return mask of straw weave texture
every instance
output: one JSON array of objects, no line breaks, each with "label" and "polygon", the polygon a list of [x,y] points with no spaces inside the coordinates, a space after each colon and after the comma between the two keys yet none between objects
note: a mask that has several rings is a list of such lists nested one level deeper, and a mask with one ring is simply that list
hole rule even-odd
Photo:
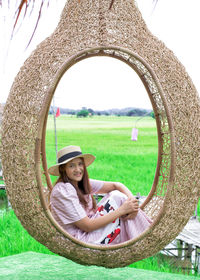
[{"label": "straw weave texture", "polygon": [[[2,128],[2,162],[7,191],[11,204],[22,224],[31,235],[54,252],[83,264],[93,264],[108,267],[115,267],[124,266],[155,254],[177,236],[192,214],[200,194],[200,102],[195,88],[185,69],[172,52],[164,44],[151,34],[143,20],[141,14],[132,0],[121,1],[115,0],[111,10],[109,10],[110,0],[74,0],[69,0],[64,9],[59,23],[53,34],[41,43],[25,62],[16,77],[6,104]],[[82,59],[96,55],[111,56],[123,61],[135,70],[145,86],[155,113],[157,125],[159,146],[157,170],[151,192],[142,207],[154,222],[150,228],[136,239],[116,246],[103,247],[89,245],[74,239],[62,231],[53,219],[44,199],[44,184],[41,173],[46,171],[44,141],[45,120],[53,94],[59,80],[68,68]]]}]

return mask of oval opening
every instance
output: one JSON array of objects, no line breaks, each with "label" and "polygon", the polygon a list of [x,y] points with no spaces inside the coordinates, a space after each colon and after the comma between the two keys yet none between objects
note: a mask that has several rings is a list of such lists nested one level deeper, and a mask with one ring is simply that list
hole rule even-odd
[{"label": "oval opening", "polygon": [[[106,120],[107,116],[105,116],[102,122],[102,116],[98,116],[95,123],[95,117],[88,117],[87,122],[85,118],[67,117],[62,120],[62,117],[58,120],[62,122],[57,131],[57,140],[59,149],[64,146],[73,144],[81,146],[84,152],[88,152],[96,155],[98,160],[98,161],[89,168],[89,173],[91,178],[104,180],[107,181],[122,181],[125,185],[132,186],[134,183],[133,179],[136,178],[142,179],[144,185],[148,184],[148,191],[146,188],[144,195],[148,195],[148,199],[144,203],[142,207],[144,209],[155,193],[155,189],[158,184],[158,176],[161,159],[160,146],[158,149],[157,133],[158,131],[158,140],[160,140],[160,115],[158,114],[159,108],[157,108],[152,96],[150,94],[160,94],[156,90],[154,81],[151,76],[148,82],[145,82],[144,76],[149,74],[146,70],[143,64],[137,65],[138,61],[137,60],[133,62],[133,67],[137,74],[129,68],[132,76],[136,76],[133,84],[136,84],[143,88],[143,99],[146,95],[147,103],[152,104],[154,108],[154,113],[156,107],[156,122],[150,117],[146,117],[145,122],[147,127],[145,128],[141,121],[139,125],[138,117],[134,118],[128,116],[124,117],[116,116],[114,122],[111,118],[112,125]],[[60,72],[62,72],[57,74],[56,81],[50,91],[51,96],[59,96],[58,91],[65,88],[65,80],[67,75],[70,76],[70,71],[78,67],[80,73],[80,66],[83,61],[75,65],[65,73],[66,70],[78,61],[73,61],[73,63],[69,63],[62,68]],[[47,151],[48,167],[55,163],[55,145],[49,143],[53,140],[48,140],[50,134],[54,134],[55,128],[52,130],[52,126],[56,119],[50,116],[46,129],[46,145],[48,148],[50,144],[54,153]],[[134,122],[138,122],[138,127],[141,126],[141,139],[143,139],[143,144],[135,141],[136,142],[131,141],[131,129],[134,125]],[[134,164],[139,169],[139,165],[144,168],[144,156],[144,155],[148,154],[147,158],[151,158],[151,162],[147,160],[148,164],[148,169],[143,177],[141,176],[142,172],[134,172],[138,174],[138,176],[131,176],[130,174],[134,173],[133,168]],[[145,142],[150,133],[155,145],[152,149],[154,155],[152,158],[148,150],[149,141]],[[130,189],[134,194],[134,195],[139,192],[143,195],[140,183],[136,183],[136,190]],[[96,57],[95,58],[95,66],[90,65],[91,73],[87,75],[89,76],[94,72],[94,67],[98,67]],[[119,58],[115,53],[114,57],[124,61],[124,57]],[[106,170],[108,171],[102,179],[102,172]],[[88,96],[89,99],[96,95],[91,93]],[[88,83],[85,77],[84,81],[87,87]],[[81,57],[76,60],[82,60],[86,57]],[[87,59],[91,64],[93,59]],[[138,96],[133,94],[133,100]],[[96,246],[91,244],[86,243],[91,247]],[[126,99],[124,92],[123,94],[123,100]],[[148,98],[144,86],[149,94]],[[122,170],[125,165],[126,172]],[[67,125],[67,131],[63,132],[64,130]],[[111,179],[110,174],[115,174]],[[139,156],[143,159],[139,162]],[[120,170],[120,176],[118,176],[118,170]],[[160,211],[157,211],[156,215],[157,217]],[[88,142],[87,133],[90,137]],[[113,169],[113,162],[116,163]],[[90,56],[96,56],[97,54],[93,54]],[[129,99],[127,105],[131,103]],[[88,107],[92,107],[90,102]],[[94,133],[99,135],[94,137]],[[137,77],[138,73],[141,80]],[[83,107],[87,108],[86,103]],[[109,77],[111,81],[114,78]],[[67,87],[68,93],[69,91],[69,87]],[[112,98],[116,98],[114,94]],[[126,150],[124,147],[124,142],[126,147]],[[100,81],[103,81],[102,76]],[[144,85],[142,86],[141,79]],[[114,152],[111,155],[110,151]],[[66,236],[69,237],[69,236],[66,232]],[[123,243],[121,243],[116,246],[119,246]],[[112,59],[105,57],[105,59]],[[151,189],[152,183],[153,181],[153,186]],[[64,142],[61,140],[64,138]],[[47,177],[47,182],[49,181]]]}]

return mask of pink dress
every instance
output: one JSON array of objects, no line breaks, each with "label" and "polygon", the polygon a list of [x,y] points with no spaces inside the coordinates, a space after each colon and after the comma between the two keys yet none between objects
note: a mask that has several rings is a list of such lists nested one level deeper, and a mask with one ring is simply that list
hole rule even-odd
[{"label": "pink dress", "polygon": [[[70,234],[76,238],[84,242],[100,245],[112,244],[117,244],[134,238],[147,229],[152,222],[140,208],[137,215],[134,219],[128,220],[124,220],[123,218],[119,218],[106,226],[91,232],[85,232],[78,228],[73,223],[87,216],[91,219],[93,219],[106,214],[111,211],[113,211],[120,207],[127,198],[126,195],[116,190],[106,194],[102,200],[98,203],[96,211],[92,209],[92,200],[91,195],[85,195],[88,202],[88,206],[86,210],[80,202],[75,189],[70,183],[64,183],[60,182],[55,185],[52,191],[50,199],[51,212],[57,222]],[[104,183],[103,181],[94,180],[90,179],[90,183],[92,187],[92,194],[98,193],[98,192],[102,187]]]}]

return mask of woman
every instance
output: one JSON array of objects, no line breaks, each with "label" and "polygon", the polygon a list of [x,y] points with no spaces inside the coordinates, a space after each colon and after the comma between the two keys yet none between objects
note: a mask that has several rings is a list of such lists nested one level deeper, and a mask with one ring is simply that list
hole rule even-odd
[{"label": "woman", "polygon": [[[96,158],[90,154],[82,154],[80,147],[76,146],[68,146],[58,151],[58,164],[49,168],[49,173],[59,177],[52,191],[50,198],[50,205],[52,214],[57,222],[70,234],[76,238],[85,242],[102,245],[109,244],[117,244],[126,241],[135,237],[144,231],[152,222],[139,207],[137,201],[127,187],[120,183],[111,182],[107,182],[89,179],[86,167],[90,165]],[[92,194],[106,194],[102,200],[97,204]]]}]

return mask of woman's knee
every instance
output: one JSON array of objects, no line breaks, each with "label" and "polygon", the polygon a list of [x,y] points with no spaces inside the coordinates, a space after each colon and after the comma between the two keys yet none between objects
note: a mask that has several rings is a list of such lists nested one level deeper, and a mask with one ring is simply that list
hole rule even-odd
[{"label": "woman's knee", "polygon": [[117,190],[113,190],[115,191],[111,191],[110,194],[110,198],[116,199],[120,199],[125,200],[127,199],[127,196],[123,193]]}]

